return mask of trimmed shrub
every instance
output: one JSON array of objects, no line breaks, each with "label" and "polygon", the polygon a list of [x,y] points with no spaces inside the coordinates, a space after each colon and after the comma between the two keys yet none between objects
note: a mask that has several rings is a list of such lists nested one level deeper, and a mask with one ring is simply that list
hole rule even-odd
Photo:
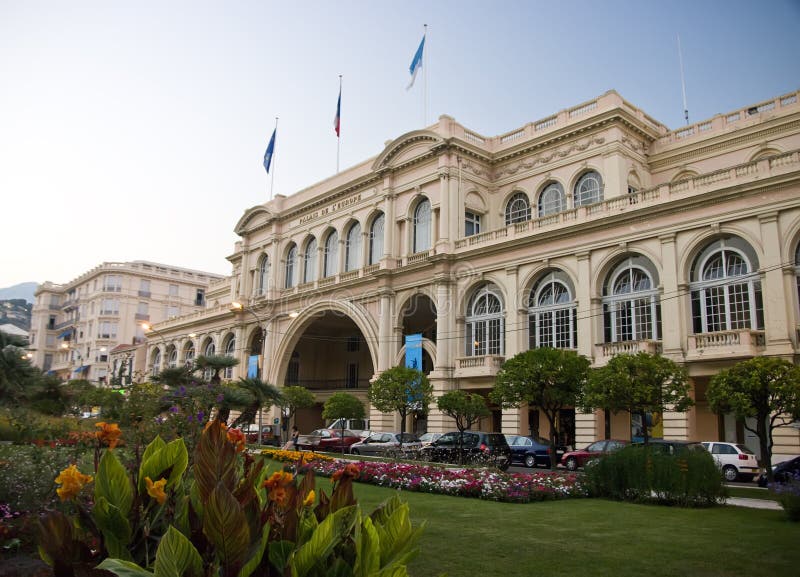
[{"label": "trimmed shrub", "polygon": [[624,501],[643,502],[692,507],[722,504],[727,495],[722,476],[710,454],[705,451],[687,450],[671,455],[657,448],[640,446],[629,446],[593,462],[586,467],[586,483],[590,495]]}]

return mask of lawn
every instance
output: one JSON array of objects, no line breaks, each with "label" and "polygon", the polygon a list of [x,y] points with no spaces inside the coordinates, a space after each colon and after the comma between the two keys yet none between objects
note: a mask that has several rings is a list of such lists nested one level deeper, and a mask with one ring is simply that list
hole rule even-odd
[{"label": "lawn", "polygon": [[[410,573],[415,577],[437,576],[446,573],[448,577],[501,576],[505,577],[556,576],[694,576],[787,575],[796,576],[800,565],[800,524],[787,522],[782,512],[729,507],[706,509],[686,509],[628,504],[592,499],[573,499],[522,504],[511,504],[418,493],[404,492],[402,497],[409,503],[413,522],[427,521],[421,553],[410,565]],[[365,511],[370,511],[390,494],[393,490],[356,483],[356,495]]]}]

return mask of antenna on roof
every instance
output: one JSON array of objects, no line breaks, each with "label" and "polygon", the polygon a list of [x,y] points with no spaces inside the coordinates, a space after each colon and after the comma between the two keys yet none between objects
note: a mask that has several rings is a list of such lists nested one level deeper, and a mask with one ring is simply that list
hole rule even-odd
[{"label": "antenna on roof", "polygon": [[685,83],[683,63],[681,46],[680,37],[678,33],[677,37],[677,41],[679,60],[680,65],[681,83],[683,101],[684,115],[687,126],[689,123],[688,107],[687,104]]}]

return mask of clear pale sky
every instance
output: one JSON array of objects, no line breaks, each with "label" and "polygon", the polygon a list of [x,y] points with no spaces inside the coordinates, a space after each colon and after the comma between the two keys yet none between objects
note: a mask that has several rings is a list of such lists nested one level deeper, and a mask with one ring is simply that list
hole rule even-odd
[{"label": "clear pale sky", "polygon": [[681,37],[690,122],[800,89],[800,4],[799,0],[573,1],[244,1],[0,0],[0,189],[3,241],[0,288],[25,281],[67,282],[103,261],[148,260],[226,274],[236,238],[233,227],[245,209],[268,200],[270,178],[260,164],[277,115],[279,119],[274,165],[274,193],[289,195],[335,173],[337,143],[333,127],[339,77],[343,74],[341,164],[343,169],[380,153],[386,141],[423,126],[422,75],[408,92],[409,65],[428,23],[425,60],[429,98],[428,125],[445,113],[472,130],[492,137],[613,90],[672,129],[684,124],[676,35]]}]

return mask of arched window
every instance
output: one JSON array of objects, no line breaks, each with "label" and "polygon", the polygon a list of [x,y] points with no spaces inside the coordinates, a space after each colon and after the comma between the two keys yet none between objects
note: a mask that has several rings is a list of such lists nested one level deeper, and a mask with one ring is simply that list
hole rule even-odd
[{"label": "arched window", "polygon": [[324,251],[324,277],[334,276],[338,271],[338,234],[336,231],[332,231],[328,236],[325,242]]},{"label": "arched window", "polygon": [[297,248],[293,243],[287,254],[285,266],[285,288],[292,288],[296,282],[296,272]]},{"label": "arched window", "polygon": [[430,249],[431,243],[431,208],[429,200],[425,199],[420,202],[417,206],[414,213],[413,228],[413,252],[416,253]]},{"label": "arched window", "polygon": [[[225,349],[225,355],[229,357],[235,357],[235,338],[231,337],[227,342]],[[232,379],[233,375],[233,367],[226,367],[224,370],[224,378],[228,379]]]},{"label": "arched window", "polygon": [[380,263],[379,262],[382,257],[383,251],[385,217],[383,212],[373,219],[370,229],[369,240],[369,265]]},{"label": "arched window", "polygon": [[360,268],[361,258],[361,226],[357,221],[349,228],[346,236],[345,249],[345,271],[352,271]]},{"label": "arched window", "polygon": [[168,353],[168,361],[167,366],[170,368],[176,368],[178,361],[178,352],[176,348],[172,347]]},{"label": "arched window", "polygon": [[527,221],[531,219],[531,213],[529,201],[527,195],[521,192],[516,192],[509,200],[506,206],[505,213],[505,221],[506,225]]},{"label": "arched window", "polygon": [[566,208],[566,204],[564,192],[562,186],[556,182],[552,182],[546,186],[539,196],[538,205],[538,215],[541,217],[561,212]]},{"label": "arched window", "polygon": [[482,287],[476,291],[469,303],[466,313],[465,325],[466,335],[466,356],[499,355],[504,354],[504,323],[502,302],[499,291],[494,285],[489,284]]},{"label": "arched window", "polygon": [[[214,343],[211,339],[206,343],[203,354],[207,357],[214,356],[216,353],[216,348]],[[213,375],[213,371],[207,368],[203,372],[203,376],[204,380],[209,381]]]},{"label": "arched window", "polygon": [[761,289],[758,273],[753,271],[758,269],[755,255],[747,244],[740,239],[733,237],[715,242],[704,250],[695,261],[691,274],[692,282],[690,286],[692,299],[693,326],[695,333],[702,333],[743,329],[763,329],[763,311]]},{"label": "arched window", "polygon": [[161,357],[161,352],[159,348],[156,348],[153,357],[151,373],[152,377],[158,376],[161,370],[161,364],[162,360]]},{"label": "arched window", "polygon": [[256,291],[257,295],[262,295],[266,293],[268,285],[269,265],[269,260],[267,255],[262,255],[259,261],[257,274],[256,287]]},{"label": "arched window", "polygon": [[800,242],[796,248],[795,255],[795,272],[797,289],[798,299],[798,303],[800,303]]},{"label": "arched window", "polygon": [[565,274],[559,271],[555,271],[546,275],[535,284],[531,291],[529,298],[529,348],[551,347],[556,348],[577,349],[577,324],[576,320],[577,304],[574,300],[569,279]]},{"label": "arched window", "polygon": [[591,171],[582,175],[575,185],[574,194],[574,205],[575,207],[597,203],[603,200],[603,184],[600,175],[595,171]]},{"label": "arched window", "polygon": [[630,257],[614,269],[609,275],[604,286],[603,297],[604,323],[604,334],[605,342],[613,342],[647,340],[659,340],[660,311],[656,283],[653,279],[652,264],[642,257]]},{"label": "arched window", "polygon": [[315,238],[311,238],[306,246],[304,254],[304,265],[303,282],[307,283],[315,281],[317,278],[317,242]]},{"label": "arched window", "polygon": [[192,364],[195,357],[195,350],[193,342],[188,342],[184,349],[184,364],[188,365]]}]

